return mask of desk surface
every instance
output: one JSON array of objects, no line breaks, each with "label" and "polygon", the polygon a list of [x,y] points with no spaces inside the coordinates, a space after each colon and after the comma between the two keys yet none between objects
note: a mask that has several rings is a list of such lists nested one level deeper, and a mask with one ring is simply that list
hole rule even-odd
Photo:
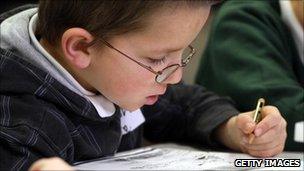
[{"label": "desk surface", "polygon": [[301,167],[265,167],[263,165],[252,167],[235,167],[235,160],[243,159],[255,161],[259,161],[263,164],[265,159],[259,158],[255,158],[246,154],[241,153],[206,151],[192,147],[183,145],[173,144],[159,144],[119,153],[114,156],[88,162],[74,166],[76,169],[85,170],[156,170],[200,170],[204,169],[221,170],[304,170],[303,162],[304,152],[284,152],[279,155],[268,159],[282,160],[295,159],[301,162]]}]

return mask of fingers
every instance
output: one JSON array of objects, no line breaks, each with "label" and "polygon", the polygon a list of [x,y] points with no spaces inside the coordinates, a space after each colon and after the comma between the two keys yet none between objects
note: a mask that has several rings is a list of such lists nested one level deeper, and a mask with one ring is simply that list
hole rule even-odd
[{"label": "fingers", "polygon": [[259,157],[268,157],[273,156],[282,152],[284,148],[285,144],[285,141],[287,137],[286,128],[286,122],[283,118],[279,124],[275,126],[270,129],[264,134],[260,136],[255,138],[252,144],[249,144],[249,136],[244,136],[243,140],[242,140],[241,144],[243,147],[241,148],[245,150],[243,151],[246,152],[251,155]]},{"label": "fingers", "polygon": [[[234,131],[237,136],[233,137],[234,144],[237,144],[238,148],[235,148],[240,150],[245,153],[247,153],[253,156],[262,157],[268,157],[276,155],[282,152],[284,148],[287,135],[286,130],[286,122],[282,116],[277,108],[272,106],[266,106],[261,109],[262,119],[257,125],[253,120],[253,112],[242,113],[235,117],[235,121],[234,123],[236,126]],[[253,144],[249,144],[249,137],[254,134],[254,139],[252,143]]]},{"label": "fingers", "polygon": [[37,171],[41,170],[42,167],[43,169],[43,164],[44,164],[46,159],[41,159],[33,163],[29,169],[29,171]]},{"label": "fingers", "polygon": [[29,171],[33,171],[48,170],[75,170],[63,160],[62,159],[57,157],[52,157],[54,158],[47,158],[41,159],[33,163],[30,168]]},{"label": "fingers", "polygon": [[249,154],[256,157],[271,157],[276,155],[282,152],[284,148],[285,144],[285,140],[284,143],[279,144],[273,148],[269,148],[264,150],[247,150],[248,154]]},{"label": "fingers", "polygon": [[264,144],[272,142],[278,139],[276,138],[279,137],[287,137],[286,128],[286,121],[283,119],[282,119],[279,124],[273,127],[267,131],[267,132],[260,136],[255,138],[253,142],[253,144]]},{"label": "fingers", "polygon": [[[280,128],[282,130],[276,130],[270,131],[260,137],[257,137],[252,144],[249,144],[247,139],[243,140],[242,142],[245,147],[249,150],[257,150],[255,151],[261,150],[265,150],[273,148],[279,144],[281,144],[285,142],[287,135],[286,131],[285,130]],[[271,139],[268,137],[272,137]],[[274,133],[277,132],[279,133]]]},{"label": "fingers", "polygon": [[[240,131],[241,142],[240,143],[240,149],[244,152],[257,157],[268,157],[276,155],[282,152],[284,148],[287,135],[286,130],[286,126],[287,124],[277,108],[272,106],[266,106],[261,109],[262,119],[256,126],[253,120],[253,115],[252,117],[253,112],[242,113],[237,116],[236,121],[237,126]],[[249,142],[250,135],[253,135],[254,132],[254,139],[251,145]]]},{"label": "fingers", "polygon": [[260,136],[265,133],[272,128],[280,124],[281,120],[283,119],[279,111],[276,107],[270,106],[265,106],[264,108],[263,106],[261,113],[262,113],[262,117],[263,119],[257,124],[255,129],[254,132],[255,136]]},{"label": "fingers", "polygon": [[253,132],[255,128],[255,123],[253,121],[252,116],[249,116],[251,115],[249,114],[253,112],[247,112],[248,113],[243,113],[238,115],[236,119],[236,123],[238,128],[245,134],[249,134]]}]

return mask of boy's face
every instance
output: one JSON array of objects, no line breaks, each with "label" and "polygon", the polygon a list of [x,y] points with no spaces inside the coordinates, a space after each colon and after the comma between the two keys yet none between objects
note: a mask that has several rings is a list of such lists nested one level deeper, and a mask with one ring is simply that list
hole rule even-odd
[{"label": "boy's face", "polygon": [[[166,67],[173,64],[180,64],[182,52],[195,38],[206,21],[211,7],[205,7],[197,8],[188,8],[166,9],[156,13],[149,18],[146,29],[142,31],[133,33],[129,33],[119,36],[113,38],[108,41],[111,45],[129,56],[133,59],[150,67],[156,71],[160,71]],[[159,95],[164,94],[168,84],[176,84],[181,80],[182,72],[181,68],[176,71],[162,84],[156,83],[154,74],[111,48],[104,46],[104,47],[92,50],[91,56],[92,60],[90,65],[90,69],[86,77],[86,81],[93,87],[107,98],[122,108],[131,111],[138,109],[144,105],[153,105],[157,100]]]}]

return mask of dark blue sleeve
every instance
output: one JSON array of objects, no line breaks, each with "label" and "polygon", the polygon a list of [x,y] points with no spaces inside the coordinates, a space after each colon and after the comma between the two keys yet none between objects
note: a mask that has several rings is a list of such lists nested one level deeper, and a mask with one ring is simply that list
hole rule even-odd
[{"label": "dark blue sleeve", "polygon": [[191,85],[180,84],[168,86],[167,93],[160,97],[157,103],[151,106],[144,106],[143,110],[146,120],[144,128],[144,135],[149,141],[158,142],[169,141],[190,142],[194,142],[211,146],[217,146],[218,144],[212,136],[213,131],[221,124],[223,123],[231,117],[240,113],[233,107],[232,103],[228,98],[220,97],[200,86],[196,85]]}]

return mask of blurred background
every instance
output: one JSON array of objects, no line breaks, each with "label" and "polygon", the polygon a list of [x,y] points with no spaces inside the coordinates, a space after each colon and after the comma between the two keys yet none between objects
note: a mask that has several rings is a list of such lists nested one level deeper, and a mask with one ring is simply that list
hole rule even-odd
[{"label": "blurred background", "polygon": [[208,34],[209,26],[209,24],[212,19],[212,14],[211,14],[207,22],[204,26],[195,40],[193,41],[192,45],[197,51],[196,55],[195,55],[189,63],[184,69],[183,79],[186,83],[193,84],[199,65],[206,42]]}]

